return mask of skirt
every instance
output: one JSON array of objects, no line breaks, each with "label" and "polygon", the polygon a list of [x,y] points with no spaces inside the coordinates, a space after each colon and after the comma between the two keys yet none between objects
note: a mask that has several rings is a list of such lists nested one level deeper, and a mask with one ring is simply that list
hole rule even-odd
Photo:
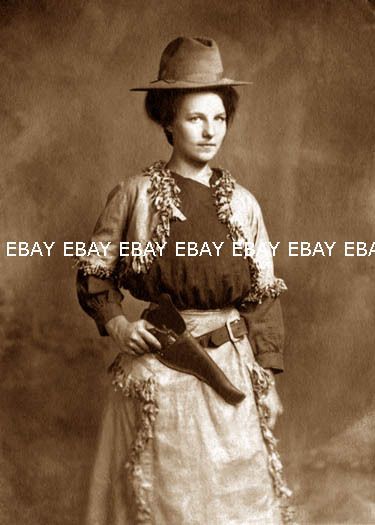
[{"label": "skirt", "polygon": [[[86,519],[86,525],[248,525],[252,524],[273,525],[283,523],[269,468],[268,453],[262,432],[251,379],[251,372],[256,365],[248,337],[235,342],[229,341],[217,348],[206,350],[235,386],[246,394],[246,398],[236,406],[229,405],[210,387],[193,376],[176,371],[165,366],[152,354],[134,357],[121,354],[114,372],[114,388],[110,391],[104,413],[90,488]],[[219,310],[186,310],[181,313],[192,335],[199,336],[238,318],[239,314],[235,308]]]}]

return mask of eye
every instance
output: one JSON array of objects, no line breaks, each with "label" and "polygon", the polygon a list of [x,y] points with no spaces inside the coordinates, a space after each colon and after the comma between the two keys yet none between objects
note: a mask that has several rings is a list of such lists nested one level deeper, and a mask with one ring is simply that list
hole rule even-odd
[{"label": "eye", "polygon": [[223,122],[227,122],[225,121],[227,120],[225,115],[218,115],[216,118],[216,120]]},{"label": "eye", "polygon": [[189,118],[189,121],[195,123],[193,122],[197,122],[202,119],[201,118],[200,116],[193,116]]}]

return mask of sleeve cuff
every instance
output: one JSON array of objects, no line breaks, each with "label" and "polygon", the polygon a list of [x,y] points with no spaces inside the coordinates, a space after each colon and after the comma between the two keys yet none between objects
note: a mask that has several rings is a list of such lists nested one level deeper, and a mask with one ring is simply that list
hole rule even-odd
[{"label": "sleeve cuff", "polygon": [[96,323],[99,332],[101,336],[108,336],[107,329],[106,331],[105,325],[109,320],[115,317],[123,314],[123,312],[120,301],[120,292],[113,291],[113,293],[109,292],[107,294],[107,301],[103,302],[97,309],[93,317]]},{"label": "sleeve cuff", "polygon": [[256,355],[255,358],[260,366],[271,369],[275,374],[280,373],[284,371],[284,367],[283,358],[282,354],[277,352],[266,352]]},{"label": "sleeve cuff", "polygon": [[123,299],[123,295],[112,280],[108,279],[100,279],[97,277],[84,275],[83,270],[78,270],[76,279],[78,300],[81,307],[96,323],[100,335],[105,336],[109,335],[105,328],[105,324],[112,318],[123,314],[121,303]]},{"label": "sleeve cuff", "polygon": [[109,303],[96,311],[94,319],[97,325],[100,335],[104,336],[108,334],[105,328],[105,324],[111,319],[119,315],[123,315],[123,311],[121,307],[118,303]]}]

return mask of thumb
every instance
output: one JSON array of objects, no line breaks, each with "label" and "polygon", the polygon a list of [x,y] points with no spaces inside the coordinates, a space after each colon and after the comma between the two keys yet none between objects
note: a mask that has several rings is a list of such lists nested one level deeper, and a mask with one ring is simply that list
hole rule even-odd
[{"label": "thumb", "polygon": [[141,326],[146,329],[151,329],[156,327],[151,323],[148,321],[144,319],[141,319],[140,322]]}]

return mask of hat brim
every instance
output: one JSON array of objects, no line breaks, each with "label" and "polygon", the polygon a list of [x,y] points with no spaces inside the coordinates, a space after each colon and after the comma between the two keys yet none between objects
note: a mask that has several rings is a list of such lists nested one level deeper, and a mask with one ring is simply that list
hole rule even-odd
[{"label": "hat brim", "polygon": [[184,81],[180,80],[176,81],[171,81],[159,80],[151,82],[148,85],[131,88],[130,91],[140,91],[182,89],[199,89],[212,87],[229,86],[233,86],[250,85],[254,82],[234,80],[227,78],[223,78],[219,80],[212,82],[200,82]]}]

